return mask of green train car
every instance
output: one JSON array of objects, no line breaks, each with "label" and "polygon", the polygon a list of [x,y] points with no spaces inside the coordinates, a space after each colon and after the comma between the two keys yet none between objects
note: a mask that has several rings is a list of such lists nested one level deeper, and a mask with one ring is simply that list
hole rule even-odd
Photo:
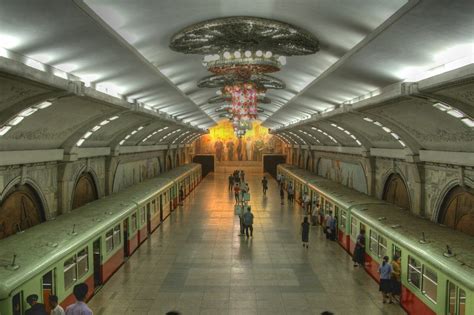
[{"label": "green train car", "polygon": [[337,241],[349,254],[353,253],[357,236],[363,228],[366,232],[365,270],[378,282],[378,268],[383,256],[400,255],[402,264],[402,286],[401,305],[409,314],[418,315],[442,314],[447,315],[467,315],[474,314],[474,237],[415,216],[394,205],[361,193],[291,165],[279,165],[277,169],[279,174],[284,176],[285,182],[292,182],[295,187],[301,187],[300,191],[309,190],[312,201],[321,205],[323,213],[331,212],[337,217]]},{"label": "green train car", "polygon": [[0,241],[0,257],[2,257],[0,271],[0,315],[22,315],[27,308],[26,297],[31,294],[37,294],[46,306],[49,295],[54,294],[58,296],[61,303],[64,307],[74,302],[72,291],[74,285],[81,282],[87,283],[90,289],[88,299],[100,288],[138,247],[161,223],[177,205],[178,190],[182,189],[188,193],[194,189],[201,180],[201,168],[199,164],[187,164],[162,174],[157,177],[88,204],[73,211]]}]

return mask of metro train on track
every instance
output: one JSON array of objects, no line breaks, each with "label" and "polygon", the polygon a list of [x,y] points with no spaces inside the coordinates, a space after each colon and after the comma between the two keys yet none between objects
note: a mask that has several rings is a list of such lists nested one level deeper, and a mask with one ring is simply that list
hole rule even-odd
[{"label": "metro train on track", "polygon": [[378,267],[384,255],[391,256],[395,254],[401,257],[402,277],[402,294],[400,304],[409,314],[418,315],[444,314],[455,315],[474,315],[474,237],[416,216],[394,205],[358,192],[333,181],[321,177],[292,165],[279,164],[277,169],[278,173],[284,176],[285,188],[290,181],[295,189],[295,199],[300,202],[304,192],[308,193],[312,201],[318,202],[325,213],[332,212],[336,217],[338,242],[349,254],[353,254],[357,236],[363,228],[366,232],[365,270],[378,282]]},{"label": "metro train on track", "polygon": [[123,263],[125,258],[131,255],[178,205],[179,192],[182,188],[182,198],[186,197],[201,181],[201,166],[197,164],[187,164],[129,188],[85,205],[73,211],[14,235],[0,241],[0,315],[22,315],[27,308],[26,297],[31,294],[36,294],[40,297],[39,301],[47,305],[49,295],[54,294],[58,296],[62,305],[66,306],[74,302],[72,291],[75,284],[82,282],[87,283],[90,289],[88,299],[99,289]]}]

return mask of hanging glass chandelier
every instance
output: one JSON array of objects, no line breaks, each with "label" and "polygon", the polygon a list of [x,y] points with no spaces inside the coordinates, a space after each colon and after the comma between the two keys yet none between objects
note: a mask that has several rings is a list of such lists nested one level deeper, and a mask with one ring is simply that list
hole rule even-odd
[{"label": "hanging glass chandelier", "polygon": [[214,74],[200,80],[197,85],[202,88],[219,88],[220,95],[210,98],[208,103],[227,103],[225,111],[220,114],[232,120],[237,135],[242,135],[251,125],[250,121],[256,119],[259,111],[257,107],[258,103],[269,103],[270,101],[265,95],[266,89],[278,89],[285,88],[284,82],[267,74],[279,71],[286,63],[286,56],[304,55],[315,54],[319,49],[319,42],[312,34],[300,28],[290,24],[274,20],[255,17],[237,16],[208,20],[186,27],[171,37],[170,49],[187,54],[196,54],[203,55],[203,65],[210,72]]}]

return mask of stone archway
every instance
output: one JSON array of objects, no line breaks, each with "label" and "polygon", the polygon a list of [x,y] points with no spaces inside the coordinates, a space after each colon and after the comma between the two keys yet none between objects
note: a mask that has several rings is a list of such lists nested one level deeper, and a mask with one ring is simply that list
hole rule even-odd
[{"label": "stone archway", "polygon": [[400,207],[405,209],[410,210],[410,200],[408,191],[405,182],[402,177],[398,174],[391,174],[388,178],[385,185],[382,199],[394,204]]},{"label": "stone archway", "polygon": [[467,189],[460,186],[456,186],[450,190],[444,199],[438,217],[438,222],[447,226],[465,233],[474,236],[474,193],[472,189]]},{"label": "stone archway", "polygon": [[98,199],[98,194],[96,185],[92,175],[88,171],[80,175],[77,181],[74,189],[73,194],[71,210],[78,208],[88,203]]},{"label": "stone archway", "polygon": [[20,230],[25,230],[45,221],[45,217],[44,208],[36,191],[28,184],[15,186],[11,191],[7,193],[3,201],[0,205],[0,239],[5,238],[15,233]]}]

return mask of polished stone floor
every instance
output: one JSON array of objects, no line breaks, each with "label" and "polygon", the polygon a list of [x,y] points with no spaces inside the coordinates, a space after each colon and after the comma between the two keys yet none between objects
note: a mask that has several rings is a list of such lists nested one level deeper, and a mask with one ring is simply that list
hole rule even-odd
[{"label": "polished stone floor", "polygon": [[222,174],[209,174],[179,209],[171,215],[124,265],[89,303],[95,315],[116,314],[164,314],[172,309],[184,314],[319,314],[326,309],[340,315],[405,314],[399,306],[382,304],[377,284],[362,269],[354,269],[350,258],[339,245],[325,239],[319,227],[312,228],[310,235],[310,249],[304,249],[300,242],[300,223],[302,219],[302,210],[296,205],[280,205],[276,182],[271,178],[267,196],[263,197],[260,187],[261,176],[253,176],[248,179],[252,196],[251,205],[255,216],[254,238],[239,237],[239,220],[233,213],[233,195],[227,191],[227,176]]}]

